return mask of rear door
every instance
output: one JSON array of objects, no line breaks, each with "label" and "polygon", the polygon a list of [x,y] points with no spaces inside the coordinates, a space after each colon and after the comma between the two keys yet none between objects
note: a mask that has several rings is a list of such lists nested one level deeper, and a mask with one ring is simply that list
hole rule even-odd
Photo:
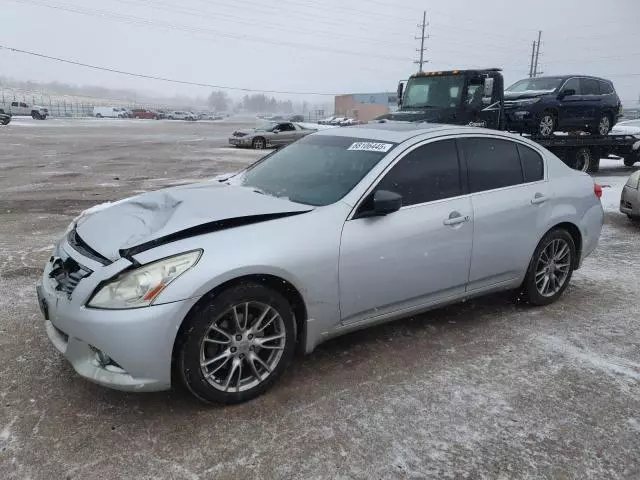
[{"label": "rear door", "polygon": [[511,282],[523,276],[539,239],[540,232],[546,224],[549,213],[550,190],[545,178],[543,157],[530,147],[508,139],[492,137],[464,138],[461,142],[468,169],[469,190],[473,207],[474,224],[473,245],[468,290],[472,291]]},{"label": "rear door", "polygon": [[602,110],[602,97],[600,93],[600,86],[597,79],[589,78],[581,78],[582,90],[582,95],[584,112],[584,125],[592,125],[597,123]]}]

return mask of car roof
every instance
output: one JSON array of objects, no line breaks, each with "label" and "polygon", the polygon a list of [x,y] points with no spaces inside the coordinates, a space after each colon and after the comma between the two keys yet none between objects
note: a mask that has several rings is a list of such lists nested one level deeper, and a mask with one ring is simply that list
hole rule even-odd
[{"label": "car roof", "polygon": [[517,134],[498,130],[478,127],[420,122],[397,122],[374,123],[345,127],[337,127],[318,131],[314,136],[321,135],[347,137],[359,138],[396,143],[400,143],[423,134],[433,133],[435,137],[448,134],[465,135],[485,135],[498,136],[510,140],[520,141],[534,146],[538,145],[527,138]]},{"label": "car roof", "polygon": [[611,81],[601,77],[597,77],[592,75],[578,74],[574,74],[568,75],[564,74],[562,75],[553,75],[534,77],[537,78],[556,78],[567,79],[577,77],[584,78],[588,78],[592,79],[605,81],[611,83]]},{"label": "car roof", "polygon": [[[347,137],[362,138],[399,143],[421,134],[434,131],[449,130],[456,130],[464,127],[423,122],[419,123],[403,122],[386,122],[382,123],[375,123],[339,128],[334,128],[321,131],[314,135],[323,135]],[[469,131],[476,131],[479,129],[469,127]]]}]

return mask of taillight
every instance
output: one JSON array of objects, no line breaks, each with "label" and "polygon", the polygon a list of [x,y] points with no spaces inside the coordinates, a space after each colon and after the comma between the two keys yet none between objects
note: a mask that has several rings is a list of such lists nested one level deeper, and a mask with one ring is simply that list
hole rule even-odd
[{"label": "taillight", "polygon": [[600,184],[594,183],[594,194],[595,194],[597,198],[601,199],[602,195],[602,188]]}]

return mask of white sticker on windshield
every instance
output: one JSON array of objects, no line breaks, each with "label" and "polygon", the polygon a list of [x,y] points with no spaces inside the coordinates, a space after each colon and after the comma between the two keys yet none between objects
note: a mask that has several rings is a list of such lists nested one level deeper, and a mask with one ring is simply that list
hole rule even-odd
[{"label": "white sticker on windshield", "polygon": [[365,151],[384,152],[388,152],[392,148],[393,144],[386,143],[364,142],[356,142],[351,145],[347,150],[356,151]]}]

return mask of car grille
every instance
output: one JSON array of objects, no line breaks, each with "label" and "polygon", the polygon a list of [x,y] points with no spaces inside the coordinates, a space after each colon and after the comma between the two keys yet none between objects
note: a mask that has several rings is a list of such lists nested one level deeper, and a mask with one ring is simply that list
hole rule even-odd
[{"label": "car grille", "polygon": [[81,265],[71,257],[62,258],[53,256],[50,260],[51,270],[48,276],[53,279],[56,284],[55,289],[66,294],[70,299],[73,292],[81,280],[89,276],[93,271]]},{"label": "car grille", "polygon": [[243,137],[247,135],[247,134],[240,132],[234,132],[233,135],[235,137]]}]

